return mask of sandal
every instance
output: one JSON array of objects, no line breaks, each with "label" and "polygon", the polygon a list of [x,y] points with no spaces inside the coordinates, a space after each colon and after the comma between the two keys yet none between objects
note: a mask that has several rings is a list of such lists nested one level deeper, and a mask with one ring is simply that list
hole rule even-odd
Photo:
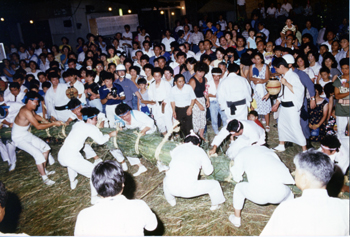
[{"label": "sandal", "polygon": [[270,132],[270,126],[266,126],[265,129],[266,132]]}]

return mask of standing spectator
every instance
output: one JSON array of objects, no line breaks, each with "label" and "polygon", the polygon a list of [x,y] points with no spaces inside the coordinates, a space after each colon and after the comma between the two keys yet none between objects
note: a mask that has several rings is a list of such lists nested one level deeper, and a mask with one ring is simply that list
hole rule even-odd
[{"label": "standing spectator", "polygon": [[312,50],[310,51],[306,54],[307,56],[308,62],[309,60],[309,66],[313,71],[316,77],[316,81],[318,79],[317,77],[319,73],[320,68],[321,70],[321,65],[317,62],[318,60],[319,55],[317,51]]},{"label": "standing spectator", "polygon": [[194,53],[198,53],[199,49],[199,43],[202,41],[204,41],[204,37],[202,32],[200,32],[198,26],[196,25],[193,27],[194,31],[191,35],[190,40],[191,45],[192,49],[192,50]]},{"label": "standing spectator", "polygon": [[292,5],[287,1],[289,0],[284,0],[284,2],[281,7],[284,9],[285,9],[286,12],[289,13],[291,9],[292,10],[293,9]]},{"label": "standing spectator", "polygon": [[318,30],[314,27],[312,27],[312,25],[311,20],[307,20],[306,23],[306,28],[302,31],[302,35],[307,34],[305,33],[309,33],[313,38],[313,44],[316,45],[318,33]]},{"label": "standing spectator", "polygon": [[320,45],[327,45],[327,46],[330,51],[332,43],[335,37],[335,32],[334,34],[333,30],[327,30],[326,37],[324,39],[325,41]]},{"label": "standing spectator", "polygon": [[340,61],[341,70],[343,75],[335,80],[333,84],[335,88],[334,87],[335,99],[339,100],[336,104],[335,109],[336,120],[338,131],[338,138],[341,139],[345,134],[346,127],[348,126],[349,120],[349,112],[350,114],[349,107],[349,58],[345,58]]},{"label": "standing spectator", "polygon": [[251,27],[250,23],[248,21],[245,25],[244,29],[246,29],[242,32],[242,36],[245,37],[246,41],[248,39],[249,35],[249,31]]},{"label": "standing spectator", "polygon": [[340,71],[340,63],[341,59],[345,58],[349,58],[349,35],[343,35],[340,41],[341,48],[342,48],[338,55],[337,55],[336,59],[338,63],[338,68]]},{"label": "standing spectator", "polygon": [[173,113],[173,118],[180,122],[180,129],[181,133],[180,134],[183,138],[187,136],[190,132],[193,127],[192,122],[192,111],[196,99],[196,95],[195,95],[193,90],[189,84],[185,84],[185,79],[183,75],[177,74],[174,79],[175,86],[171,88],[171,93],[170,100]]},{"label": "standing spectator", "polygon": [[161,43],[165,45],[165,50],[166,52],[170,52],[171,50],[170,44],[174,41],[176,40],[172,37],[171,38],[171,33],[169,29],[166,29],[165,32],[165,36],[162,40]]},{"label": "standing spectator", "polygon": [[303,55],[299,55],[295,60],[297,65],[296,66],[298,69],[306,73],[312,81],[314,83],[316,82],[316,78],[318,78],[314,72],[309,66],[309,63],[307,59]]},{"label": "standing spectator", "polygon": [[227,26],[227,22],[224,20],[222,14],[221,16],[220,14],[219,19],[217,23],[218,24],[220,24],[221,28],[221,30],[222,32],[226,30]]},{"label": "standing spectator", "polygon": [[267,18],[274,18],[275,16],[276,8],[275,8],[273,3],[271,3],[270,8],[269,6],[266,12],[267,14]]},{"label": "standing spectator", "polygon": [[208,71],[208,67],[205,63],[201,62],[200,62],[196,64],[195,69],[195,75],[190,79],[189,84],[193,89],[195,93],[196,97],[196,101],[194,106],[193,109],[193,129],[195,133],[199,133],[199,137],[200,135],[201,139],[205,140],[204,135],[204,129],[206,125],[206,108],[208,108],[210,104],[209,100],[208,95],[206,92],[206,79],[204,76]]},{"label": "standing spectator", "polygon": [[246,10],[246,1],[244,0],[238,0],[237,2],[238,12],[240,17],[244,19],[247,19]]}]

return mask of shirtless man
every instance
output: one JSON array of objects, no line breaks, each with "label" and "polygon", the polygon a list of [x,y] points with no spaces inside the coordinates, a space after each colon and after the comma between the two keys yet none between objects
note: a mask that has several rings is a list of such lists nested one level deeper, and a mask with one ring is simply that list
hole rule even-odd
[{"label": "shirtless man", "polygon": [[44,124],[40,124],[39,121],[46,121],[34,112],[38,105],[40,96],[38,93],[31,91],[26,94],[25,104],[20,110],[14,121],[11,134],[12,140],[17,147],[25,151],[34,157],[39,172],[45,184],[49,185],[53,185],[55,182],[49,179],[46,175],[54,174],[55,171],[46,172],[46,165],[50,150],[50,148],[46,143],[29,132],[28,129],[31,125],[40,130],[49,128],[55,126],[61,126],[63,123],[60,121],[55,121],[51,123]]}]

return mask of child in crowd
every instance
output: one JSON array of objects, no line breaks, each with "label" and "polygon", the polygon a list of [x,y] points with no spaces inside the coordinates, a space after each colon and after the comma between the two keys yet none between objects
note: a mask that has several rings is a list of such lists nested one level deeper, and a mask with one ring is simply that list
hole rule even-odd
[{"label": "child in crowd", "polygon": [[249,112],[248,115],[248,120],[254,121],[254,122],[262,128],[264,129],[263,125],[262,124],[259,120],[259,118],[258,120],[259,116],[258,113],[254,110],[253,110]]},{"label": "child in crowd", "polygon": [[325,128],[326,130],[326,135],[336,135],[337,128],[336,121],[335,108],[332,108],[332,112],[330,118],[329,118]]},{"label": "child in crowd", "polygon": [[150,115],[150,111],[148,106],[146,105],[151,103],[151,102],[147,100],[149,99],[148,97],[147,80],[143,78],[140,78],[137,82],[137,83],[139,87],[139,91],[142,98],[142,99],[138,101],[138,110],[139,110],[148,115]]},{"label": "child in crowd", "polygon": [[256,49],[257,47],[256,48],[255,35],[256,31],[252,28],[248,30],[250,31],[248,32],[249,36],[247,40],[247,48]]},{"label": "child in crowd", "polygon": [[296,32],[296,28],[293,24],[293,21],[289,18],[288,17],[285,23],[287,24],[283,27],[283,28],[280,34],[283,39],[285,36],[285,34],[287,30],[291,30],[293,33],[294,35]]},{"label": "child in crowd", "polygon": [[[325,67],[323,67],[320,69],[320,73],[321,79],[320,77],[317,83],[318,85],[319,83],[322,87],[323,88],[327,83],[332,82],[331,79],[330,75],[330,71],[329,68]],[[325,95],[323,92],[322,97],[325,97]]]},{"label": "child in crowd", "polygon": [[47,91],[51,86],[51,83],[47,81],[46,81],[42,83],[42,90],[44,93],[45,95]]},{"label": "child in crowd", "polygon": [[264,55],[264,59],[265,63],[266,64],[270,67],[271,67],[272,61],[273,58],[275,54],[274,53],[274,43],[270,41],[268,42],[267,42],[265,50],[267,51],[262,55]]}]

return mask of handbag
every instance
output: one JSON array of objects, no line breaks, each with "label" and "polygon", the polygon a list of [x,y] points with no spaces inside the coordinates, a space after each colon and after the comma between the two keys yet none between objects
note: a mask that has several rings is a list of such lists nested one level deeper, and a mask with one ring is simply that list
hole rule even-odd
[{"label": "handbag", "polygon": [[311,130],[311,136],[319,136],[320,128],[318,127],[317,129]]}]

